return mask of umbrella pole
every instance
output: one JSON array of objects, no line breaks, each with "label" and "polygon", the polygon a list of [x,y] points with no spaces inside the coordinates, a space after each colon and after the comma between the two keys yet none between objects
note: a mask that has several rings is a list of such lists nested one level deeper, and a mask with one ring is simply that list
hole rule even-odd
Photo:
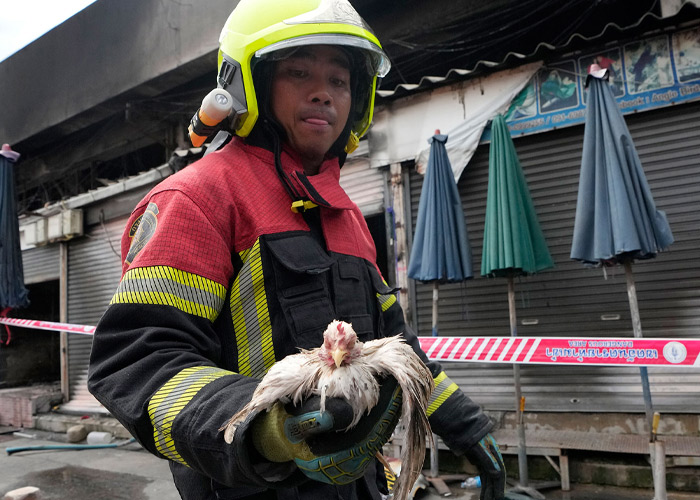
[{"label": "umbrella pole", "polygon": [[[432,445],[430,451],[430,473],[431,477],[436,478],[439,474],[438,451],[437,442],[438,437],[434,432],[433,435]],[[432,322],[432,336],[438,336],[438,289],[439,285],[436,280],[433,284]]]},{"label": "umbrella pole", "polygon": [[[657,449],[654,445],[656,440],[656,430],[653,422],[654,418],[654,414],[649,383],[647,367],[639,367],[642,386],[647,424],[649,430],[650,442],[650,454],[652,469],[652,474],[655,492],[655,500],[666,500],[665,489],[665,473],[660,473],[660,464],[657,463],[658,458],[656,453]],[[625,270],[627,289],[633,328],[633,333],[635,338],[642,338],[642,334],[641,321],[638,306],[636,290],[632,268],[632,259],[625,259],[623,263]]]},{"label": "umbrella pole", "polygon": [[[518,433],[518,449],[519,481],[520,485],[527,487],[529,481],[528,475],[526,443],[523,420],[523,405],[520,380],[520,367],[516,362],[513,365],[515,392],[516,408],[516,422]],[[509,274],[507,278],[508,286],[508,299],[509,309],[510,331],[512,337],[517,337],[517,324],[515,303],[514,280],[513,275]]]},{"label": "umbrella pole", "polygon": [[[438,436],[432,432],[432,441],[430,449],[430,468],[428,480],[441,496],[449,496],[451,491],[445,482],[445,477],[440,477],[439,472],[439,461]],[[436,280],[433,284],[433,298],[432,321],[432,336],[438,336],[438,291],[439,285]]]},{"label": "umbrella pole", "polygon": [[[526,438],[524,424],[524,414],[525,398],[522,396],[520,378],[520,365],[514,362],[513,366],[516,408],[516,415],[518,438],[518,457],[519,479],[518,485],[511,489],[514,492],[520,492],[539,500],[544,500],[545,496],[543,495],[533,487],[529,486],[529,476],[528,472]],[[514,278],[513,273],[509,273],[507,277],[508,285],[508,293],[509,315],[511,337],[517,337],[517,321],[515,301]]]},{"label": "umbrella pole", "polygon": [[[633,329],[634,338],[642,338],[642,330],[637,299],[636,288],[632,271],[631,259],[624,259],[624,265],[627,285],[627,289]],[[645,408],[646,418],[651,440],[653,429],[653,409],[647,367],[640,367],[640,372]]]}]

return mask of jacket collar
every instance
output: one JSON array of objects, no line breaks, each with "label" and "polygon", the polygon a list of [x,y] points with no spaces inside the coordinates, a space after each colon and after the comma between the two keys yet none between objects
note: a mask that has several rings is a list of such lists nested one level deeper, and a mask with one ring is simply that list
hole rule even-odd
[{"label": "jacket collar", "polygon": [[[326,159],[322,164],[318,174],[311,176],[304,174],[300,156],[293,150],[285,146],[282,151],[281,158],[283,171],[289,176],[298,192],[318,205],[332,209],[347,210],[354,208],[354,204],[339,184],[340,172],[340,166],[337,158]],[[246,148],[274,171],[274,154],[266,149],[246,144],[242,139],[236,137],[233,141],[241,147]]]}]

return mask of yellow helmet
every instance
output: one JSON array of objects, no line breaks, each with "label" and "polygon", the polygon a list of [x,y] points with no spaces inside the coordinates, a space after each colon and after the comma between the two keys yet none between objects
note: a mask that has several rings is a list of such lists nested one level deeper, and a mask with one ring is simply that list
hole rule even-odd
[{"label": "yellow helmet", "polygon": [[347,0],[241,0],[228,18],[220,36],[218,86],[228,91],[234,99],[234,110],[231,125],[236,134],[242,137],[248,136],[256,122],[260,113],[253,80],[253,67],[258,61],[279,59],[291,49],[311,44],[340,45],[359,55],[366,71],[365,83],[359,87],[354,99],[351,115],[351,128],[346,151],[351,152],[369,128],[372,118],[377,80],[385,76],[390,68],[390,62],[372,31]]}]

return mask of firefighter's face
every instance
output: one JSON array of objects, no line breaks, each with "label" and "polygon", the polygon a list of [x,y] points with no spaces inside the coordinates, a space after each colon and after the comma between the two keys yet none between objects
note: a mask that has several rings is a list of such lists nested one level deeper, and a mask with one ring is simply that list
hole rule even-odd
[{"label": "firefighter's face", "polygon": [[332,46],[318,45],[301,48],[288,58],[277,62],[272,84],[271,106],[273,115],[286,132],[287,143],[301,155],[306,174],[315,174],[327,153],[346,125],[351,107],[350,63],[345,53],[341,50]]}]

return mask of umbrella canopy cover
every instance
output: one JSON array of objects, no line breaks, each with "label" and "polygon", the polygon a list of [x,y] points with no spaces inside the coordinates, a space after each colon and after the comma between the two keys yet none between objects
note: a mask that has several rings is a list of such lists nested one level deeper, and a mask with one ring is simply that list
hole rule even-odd
[{"label": "umbrella canopy cover", "polygon": [[16,156],[8,154],[0,154],[0,309],[21,307],[28,306],[28,292],[24,285],[23,267],[20,247],[19,230],[17,215],[13,168]]},{"label": "umbrella canopy cover", "polygon": [[481,270],[482,275],[505,276],[509,274],[518,275],[532,274],[553,266],[553,262],[540,226],[521,166],[508,128],[503,115],[497,115],[492,122],[492,138],[489,157],[489,175]]},{"label": "umbrella canopy cover", "polygon": [[624,259],[644,259],[654,257],[658,251],[666,249],[674,240],[664,212],[656,209],[642,166],[628,129],[607,81],[590,75],[588,79],[587,104],[582,159],[571,258],[592,265],[612,265]]},{"label": "umbrella canopy cover", "polygon": [[436,134],[430,140],[430,154],[420,198],[415,234],[408,269],[408,277],[421,281],[458,282],[473,277],[471,250],[461,200],[445,147],[448,135]]}]

